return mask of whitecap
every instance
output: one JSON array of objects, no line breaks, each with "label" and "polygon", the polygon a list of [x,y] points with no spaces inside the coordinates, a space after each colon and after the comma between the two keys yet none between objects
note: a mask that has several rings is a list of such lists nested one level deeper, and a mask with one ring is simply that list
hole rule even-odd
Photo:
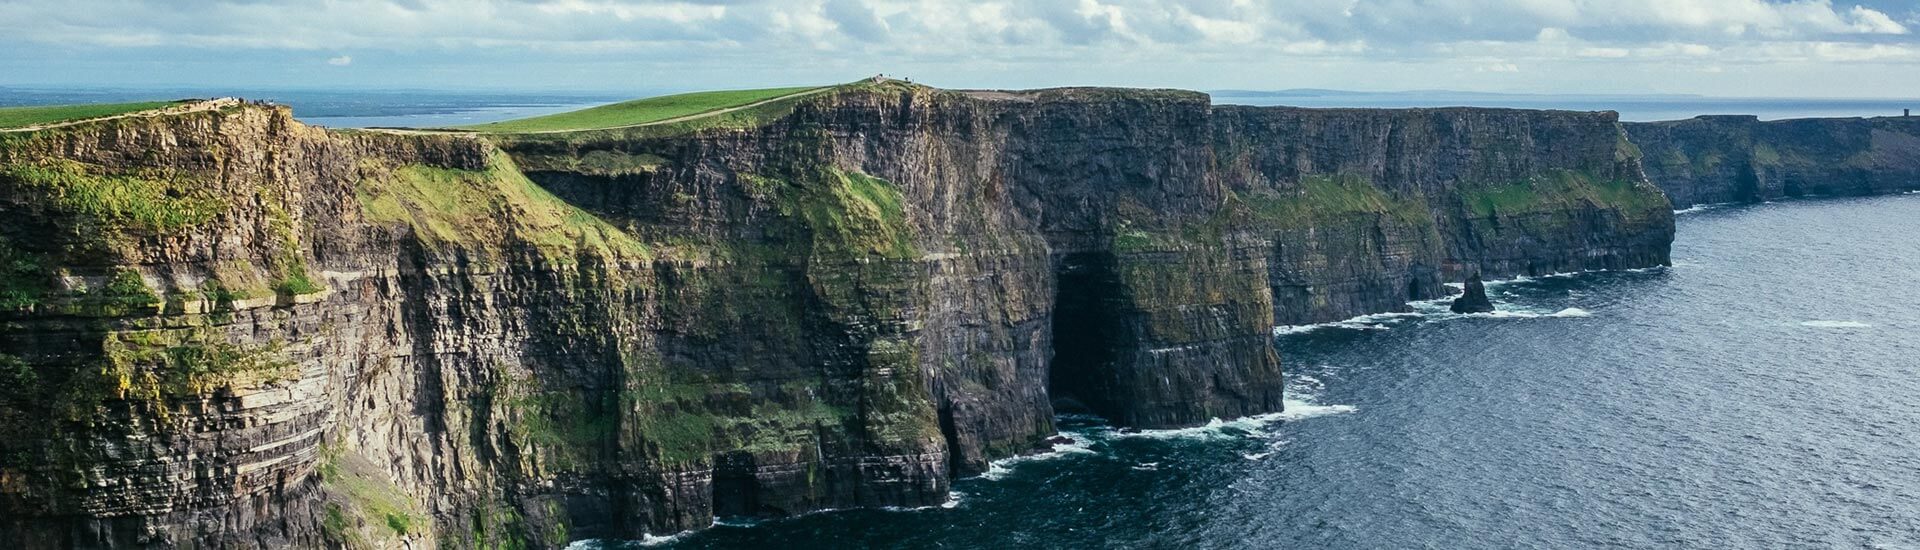
[{"label": "whitecap", "polygon": [[1098,454],[1091,448],[1094,441],[1085,434],[1070,432],[1061,432],[1055,436],[1070,439],[1069,443],[1054,444],[1049,451],[1000,459],[989,463],[987,470],[977,477],[988,480],[999,480],[1012,472],[1012,466],[1026,462],[1054,459],[1074,454]]},{"label": "whitecap", "polygon": [[682,531],[671,535],[663,536],[658,536],[650,534],[643,534],[641,540],[635,541],[639,546],[648,547],[671,543],[678,541],[693,533],[693,531]]},{"label": "whitecap", "polygon": [[1131,469],[1139,471],[1154,471],[1159,469],[1160,462],[1146,462],[1148,463],[1143,463],[1132,466]]},{"label": "whitecap", "polygon": [[1253,453],[1242,453],[1241,455],[1245,460],[1256,461],[1262,460],[1276,453],[1273,451],[1265,451],[1267,452]]},{"label": "whitecap", "polygon": [[966,494],[962,492],[949,490],[947,499],[938,504],[914,507],[892,506],[881,507],[880,509],[884,511],[895,512],[907,512],[928,510],[935,509],[950,509],[957,508],[961,503]]},{"label": "whitecap", "polygon": [[1247,433],[1255,432],[1275,422],[1299,420],[1353,412],[1358,409],[1350,405],[1323,405],[1303,400],[1288,399],[1283,401],[1285,409],[1281,412],[1242,417],[1230,420],[1215,418],[1203,425],[1185,428],[1163,429],[1116,433],[1113,437],[1124,438],[1179,439],[1215,440],[1220,439],[1236,439]]},{"label": "whitecap", "polygon": [[1718,208],[1722,205],[1716,204],[1699,204],[1686,208],[1673,211],[1675,215],[1681,215],[1695,213],[1712,209]]},{"label": "whitecap", "polygon": [[1273,329],[1274,335],[1278,336],[1307,333],[1323,329],[1336,328],[1355,330],[1389,330],[1391,325],[1407,318],[1419,317],[1426,314],[1418,312],[1389,312],[1358,316],[1346,320],[1315,324],[1278,326]]},{"label": "whitecap", "polygon": [[1580,308],[1570,307],[1546,316],[1551,317],[1568,318],[1589,317],[1593,316],[1591,312]]},{"label": "whitecap", "polygon": [[1819,328],[1870,328],[1874,325],[1868,323],[1853,321],[1819,320],[1801,322],[1801,326]]}]

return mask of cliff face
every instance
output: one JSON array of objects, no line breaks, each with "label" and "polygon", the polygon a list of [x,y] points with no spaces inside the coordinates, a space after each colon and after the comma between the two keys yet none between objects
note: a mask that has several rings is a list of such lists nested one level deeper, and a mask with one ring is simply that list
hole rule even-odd
[{"label": "cliff face", "polygon": [[1611,115],[1506,111],[1324,111],[1211,107],[1203,94],[1168,91],[951,92],[885,83],[847,87],[813,97],[665,127],[503,137],[327,132],[298,125],[286,110],[251,106],[0,136],[0,471],[0,543],[16,546],[519,544],[550,547],[583,537],[634,537],[708,526],[716,515],[780,516],[825,508],[937,505],[951,482],[1051,436],[1055,407],[1084,408],[1131,427],[1169,427],[1282,409],[1282,381],[1270,327],[1404,308],[1406,300],[1440,296],[1444,278],[1466,271],[1512,274],[1663,264],[1672,232],[1670,207],[1644,180]]},{"label": "cliff face", "polygon": [[1667,192],[1677,208],[1701,204],[1750,202],[1810,196],[1860,196],[1920,189],[1920,117],[1805,119],[1762,122],[1751,116],[1705,116],[1687,120],[1626,124],[1627,131],[1644,152],[1647,177]]},{"label": "cliff face", "polygon": [[1447,294],[1444,285],[1474,273],[1502,277],[1667,264],[1674,223],[1667,201],[1642,178],[1637,151],[1623,136],[1615,114],[1487,109],[1362,110],[1225,107],[1216,110],[1215,140],[1222,181],[1252,213],[1255,226],[1272,232],[1271,279],[1277,318],[1283,325],[1326,322],[1369,313],[1405,310],[1407,301],[1437,298]]}]

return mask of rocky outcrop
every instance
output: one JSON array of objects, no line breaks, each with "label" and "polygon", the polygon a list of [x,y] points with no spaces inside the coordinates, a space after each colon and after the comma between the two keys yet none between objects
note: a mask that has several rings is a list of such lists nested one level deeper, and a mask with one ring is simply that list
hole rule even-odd
[{"label": "rocky outcrop", "polygon": [[1223,182],[1272,238],[1271,278],[1277,320],[1284,325],[1334,321],[1370,313],[1407,310],[1407,302],[1446,297],[1444,282],[1472,274],[1502,277],[1663,265],[1667,263],[1674,225],[1668,202],[1643,178],[1637,151],[1626,139],[1615,114],[1495,109],[1421,109],[1395,110],[1222,107],[1216,111],[1215,142]]},{"label": "rocky outcrop", "polygon": [[1884,194],[1920,189],[1920,117],[1804,119],[1763,122],[1752,116],[1704,116],[1680,121],[1626,124],[1633,141],[1643,150],[1648,178],[1666,192],[1676,207],[1723,203],[1741,203],[1814,196],[1856,196]]},{"label": "rocky outcrop", "polygon": [[632,538],[708,526],[716,516],[780,516],[827,508],[937,505],[954,479],[1045,443],[1056,406],[1083,407],[1129,427],[1154,428],[1281,410],[1283,382],[1269,332],[1276,323],[1405,308],[1405,301],[1440,296],[1443,278],[1463,272],[1528,273],[1662,264],[1672,232],[1670,207],[1644,180],[1611,115],[1478,110],[1374,111],[1214,108],[1202,93],[1074,88],[1025,92],[951,92],[888,82],[850,85],[823,94],[662,126],[523,136],[330,132],[300,126],[285,109],[249,105],[0,135],[0,479],[0,543],[12,546],[556,546],[580,537]]},{"label": "rocky outcrop", "polygon": [[1456,298],[1450,305],[1450,311],[1458,314],[1495,312],[1495,307],[1487,295],[1484,282],[1477,273],[1468,277],[1464,282],[1462,295]]}]

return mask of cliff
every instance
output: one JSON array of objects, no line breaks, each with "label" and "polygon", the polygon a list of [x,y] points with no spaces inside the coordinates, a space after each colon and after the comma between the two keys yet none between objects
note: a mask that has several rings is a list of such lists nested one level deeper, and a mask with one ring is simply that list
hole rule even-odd
[{"label": "cliff", "polygon": [[1752,116],[1705,116],[1679,121],[1625,124],[1632,140],[1644,150],[1647,177],[1667,193],[1677,208],[1703,204],[1755,202],[1778,199],[1817,196],[1855,196],[1892,193],[1920,189],[1920,117],[1805,119],[1763,122]]},{"label": "cliff", "polygon": [[1216,113],[1215,140],[1222,178],[1254,215],[1256,226],[1272,232],[1271,282],[1277,317],[1283,324],[1327,322],[1369,313],[1404,310],[1407,302],[1446,296],[1445,283],[1477,272],[1494,278],[1666,264],[1674,227],[1667,200],[1642,177],[1638,152],[1620,130],[1617,114],[1465,108],[1390,110],[1222,107]]},{"label": "cliff", "polygon": [[716,515],[780,516],[827,508],[933,505],[945,500],[949,483],[1051,436],[1055,408],[1084,408],[1127,426],[1165,427],[1281,410],[1283,385],[1270,327],[1403,308],[1407,300],[1442,296],[1444,279],[1664,264],[1673,229],[1670,206],[1646,181],[1612,114],[1482,110],[1348,111],[1213,107],[1201,93],[1152,90],[1061,89],[1026,92],[955,92],[888,83],[862,84],[713,117],[617,130],[518,135],[334,132],[301,126],[284,107],[230,106],[171,116],[111,120],[0,136],[0,504],[0,543],[12,546],[558,546],[571,539],[659,534],[707,526]]}]

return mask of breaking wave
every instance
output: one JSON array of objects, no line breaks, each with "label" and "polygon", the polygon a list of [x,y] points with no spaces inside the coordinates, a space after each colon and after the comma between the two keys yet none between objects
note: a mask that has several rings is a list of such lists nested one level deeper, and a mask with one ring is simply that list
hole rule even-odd
[{"label": "breaking wave", "polygon": [[1388,330],[1392,324],[1398,323],[1410,318],[1421,317],[1424,313],[1414,312],[1391,312],[1359,316],[1341,321],[1304,325],[1278,326],[1273,329],[1274,335],[1302,334],[1330,328],[1336,328],[1358,330]]},{"label": "breaking wave", "polygon": [[1870,328],[1874,325],[1868,323],[1853,321],[1823,320],[1813,320],[1800,323],[1801,326],[1819,328]]},{"label": "breaking wave", "polygon": [[1051,450],[1043,452],[1005,458],[993,461],[988,464],[988,469],[976,477],[988,480],[999,480],[1012,472],[1012,467],[1021,463],[1053,459],[1076,454],[1097,454],[1092,448],[1095,440],[1090,430],[1070,430],[1059,433],[1055,436],[1067,438],[1071,442],[1054,444]]}]

